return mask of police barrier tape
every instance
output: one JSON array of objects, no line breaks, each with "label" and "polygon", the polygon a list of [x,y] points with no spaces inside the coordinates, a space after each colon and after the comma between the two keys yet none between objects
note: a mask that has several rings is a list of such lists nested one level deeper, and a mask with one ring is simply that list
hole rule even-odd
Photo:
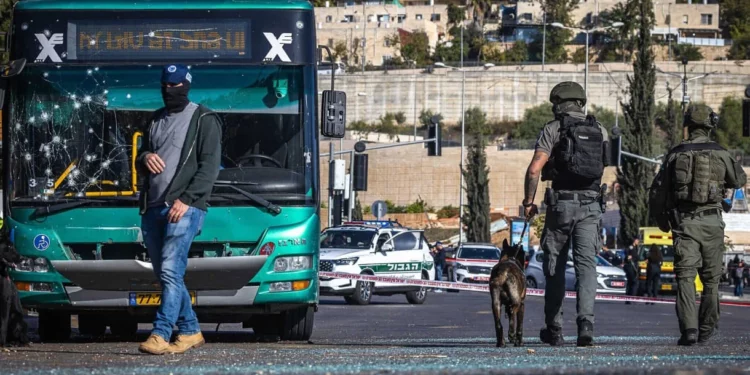
[{"label": "police barrier tape", "polygon": [[[489,285],[485,284],[475,284],[455,282],[438,281],[411,279],[388,276],[376,276],[360,274],[353,274],[341,272],[330,272],[320,271],[319,276],[324,278],[357,280],[358,281],[380,282],[393,284],[410,285],[446,289],[472,291],[485,292],[489,293]],[[604,294],[596,294],[596,300],[626,302],[644,302],[662,304],[676,304],[675,300],[656,298]],[[719,303],[725,306],[731,306],[750,307],[750,302],[734,301],[724,300]],[[544,296],[544,290],[538,289],[526,289],[527,296]],[[576,298],[576,293],[567,291],[564,296],[567,298]]]}]

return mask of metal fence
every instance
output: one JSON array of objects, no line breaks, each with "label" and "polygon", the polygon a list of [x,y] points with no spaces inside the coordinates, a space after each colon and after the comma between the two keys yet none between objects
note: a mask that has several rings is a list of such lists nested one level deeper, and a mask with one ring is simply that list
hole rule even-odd
[{"label": "metal fence", "polygon": [[701,38],[687,37],[679,37],[677,41],[679,45],[680,44],[690,44],[696,46],[730,46],[732,43],[732,41],[728,39]]}]

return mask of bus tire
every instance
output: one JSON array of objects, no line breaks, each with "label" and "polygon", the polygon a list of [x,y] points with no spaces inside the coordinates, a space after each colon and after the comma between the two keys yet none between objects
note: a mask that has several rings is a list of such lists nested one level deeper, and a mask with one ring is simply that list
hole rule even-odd
[{"label": "bus tire", "polygon": [[78,314],[78,326],[79,334],[93,337],[95,338],[104,336],[106,332],[106,324],[104,320],[102,315],[94,314]]},{"label": "bus tire", "polygon": [[309,340],[313,332],[314,318],[314,311],[313,307],[308,305],[283,312],[280,316],[279,327],[280,338],[284,341],[305,341]]},{"label": "bus tire", "polygon": [[38,332],[41,342],[64,342],[70,339],[71,329],[71,316],[67,313],[57,311],[41,310],[39,312],[38,325]]},{"label": "bus tire", "polygon": [[[411,304],[421,305],[426,301],[427,293],[427,288],[422,286],[419,290],[415,291],[411,291],[406,293],[406,297],[407,301]],[[423,272],[421,280],[428,280],[428,275]]]}]

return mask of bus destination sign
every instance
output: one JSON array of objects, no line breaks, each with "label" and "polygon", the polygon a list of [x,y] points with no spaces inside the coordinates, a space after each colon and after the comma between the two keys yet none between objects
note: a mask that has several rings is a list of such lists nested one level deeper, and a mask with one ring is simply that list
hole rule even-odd
[{"label": "bus destination sign", "polygon": [[249,43],[247,42],[248,22],[234,21],[200,21],[180,22],[155,20],[145,25],[142,20],[119,20],[115,22],[72,22],[68,23],[67,47],[68,53],[67,60],[98,61],[129,60],[142,61],[168,57],[179,60],[212,59],[250,59]]}]

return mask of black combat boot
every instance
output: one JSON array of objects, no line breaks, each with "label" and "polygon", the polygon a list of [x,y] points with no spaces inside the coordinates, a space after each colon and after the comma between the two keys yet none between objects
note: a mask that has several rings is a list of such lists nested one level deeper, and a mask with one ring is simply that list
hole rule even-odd
[{"label": "black combat boot", "polygon": [[718,333],[716,329],[713,329],[708,332],[700,332],[697,343],[702,345],[705,344]]},{"label": "black combat boot", "polygon": [[592,323],[588,321],[580,321],[578,324],[578,328],[577,347],[583,347],[592,346],[593,344],[594,328]]},{"label": "black combat boot", "polygon": [[560,346],[564,345],[564,340],[561,328],[552,326],[552,327],[548,326],[547,328],[543,328],[540,332],[540,338],[543,343],[548,344],[552,346]]},{"label": "black combat boot", "polygon": [[696,329],[686,329],[682,334],[682,335],[678,341],[678,345],[683,346],[691,346],[695,344],[698,340],[698,330]]}]

